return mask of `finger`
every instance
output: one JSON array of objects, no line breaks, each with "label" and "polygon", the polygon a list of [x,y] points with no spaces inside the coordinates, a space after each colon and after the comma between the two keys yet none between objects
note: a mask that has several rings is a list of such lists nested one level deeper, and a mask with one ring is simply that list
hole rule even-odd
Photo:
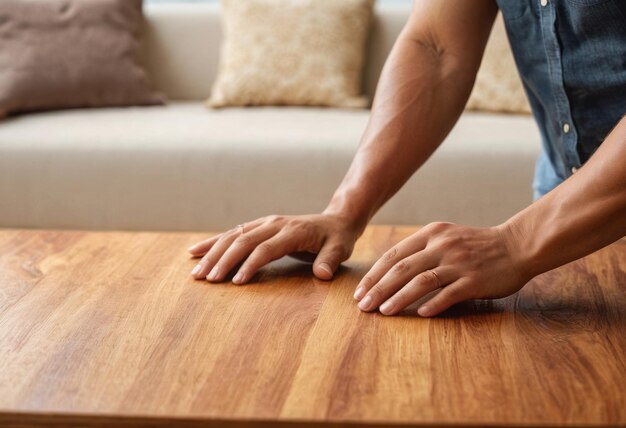
[{"label": "finger", "polygon": [[[457,275],[454,269],[443,267],[437,267],[429,271],[425,271],[420,273],[412,279],[396,293],[383,303],[380,307],[380,312],[385,315],[392,315],[396,314],[434,290],[451,283],[457,279]],[[431,273],[436,272],[437,277]]]},{"label": "finger", "polygon": [[282,231],[269,239],[261,243],[255,248],[242,265],[235,276],[238,284],[243,284],[247,282],[256,274],[259,269],[272,261],[276,260],[288,254],[298,251],[298,237],[292,234]]},{"label": "finger", "polygon": [[418,232],[418,233],[402,241],[387,251],[383,255],[373,266],[361,280],[357,286],[357,292],[355,292],[355,299],[359,300],[377,283],[378,283],[385,273],[389,271],[393,265],[412,254],[416,253],[424,249],[427,243],[427,238],[426,234]]},{"label": "finger", "polygon": [[[200,257],[206,254],[211,248],[219,239],[223,234],[218,234],[205,240],[199,242],[189,247],[188,250],[192,255],[194,257]],[[244,224],[243,225],[245,232],[249,232],[255,229],[265,221],[265,218],[261,218]]]},{"label": "finger", "polygon": [[328,280],[332,279],[334,274],[341,262],[347,259],[349,255],[349,252],[344,243],[337,239],[329,239],[322,247],[313,264],[313,272],[316,277],[323,280]]},{"label": "finger", "polygon": [[[436,266],[437,262],[432,251],[428,250],[423,250],[409,256],[399,261],[394,265],[383,275],[381,279],[368,290],[359,303],[359,309],[366,311],[375,310],[386,300],[408,283],[412,278],[430,268]],[[355,293],[355,298],[359,298],[364,289],[358,289]]]},{"label": "finger", "polygon": [[[252,231],[241,234],[237,237],[233,241],[216,263],[214,268],[207,279],[211,281],[222,281],[227,274],[239,263],[244,259],[249,256],[254,249],[260,244],[275,235],[280,229],[275,225],[270,224],[255,229]],[[238,283],[239,277],[236,276],[232,281]],[[216,274],[213,275],[215,269]]]},{"label": "finger", "polygon": [[[192,268],[191,274],[195,279],[199,279],[204,277],[207,275],[203,273],[207,271],[208,270],[203,268],[208,263],[208,259],[210,255],[210,251],[207,251],[201,258],[200,260],[193,269]],[[221,234],[220,236],[219,234],[217,242],[222,238]],[[213,244],[212,248],[216,244]]]},{"label": "finger", "polygon": [[217,241],[203,257],[193,270],[192,275],[197,279],[206,277],[208,273],[212,270],[215,264],[230,245],[239,234],[239,232],[235,230],[231,230],[222,234]]},{"label": "finger", "polygon": [[188,250],[193,257],[200,257],[207,253],[210,249],[217,241],[221,235],[218,234],[205,240],[199,242],[189,247]]},{"label": "finger", "polygon": [[459,280],[443,288],[442,291],[421,306],[418,310],[418,314],[423,317],[431,317],[439,314],[453,305],[472,298],[471,289],[468,282],[461,280]]}]

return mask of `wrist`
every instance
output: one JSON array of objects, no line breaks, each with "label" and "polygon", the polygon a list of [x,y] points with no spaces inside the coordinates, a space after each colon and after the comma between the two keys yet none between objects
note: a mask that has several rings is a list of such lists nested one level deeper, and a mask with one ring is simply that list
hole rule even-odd
[{"label": "wrist", "polygon": [[536,243],[532,234],[522,225],[518,219],[515,217],[496,227],[506,246],[518,273],[525,282],[546,271],[542,267],[542,262],[540,254],[536,249]]},{"label": "wrist", "polygon": [[369,215],[366,211],[358,209],[347,197],[335,194],[327,206],[323,211],[322,214],[338,217],[346,224],[346,227],[355,231],[356,236],[360,236],[365,229],[370,219]]}]

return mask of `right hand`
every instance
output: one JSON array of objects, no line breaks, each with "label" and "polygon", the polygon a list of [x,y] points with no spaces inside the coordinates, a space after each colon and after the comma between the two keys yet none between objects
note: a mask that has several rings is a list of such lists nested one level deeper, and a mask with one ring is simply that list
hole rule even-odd
[{"label": "right hand", "polygon": [[316,277],[323,280],[331,280],[340,263],[348,259],[361,232],[344,218],[331,214],[295,216],[270,216],[261,218],[237,227],[198,243],[187,249],[195,257],[203,257],[192,272],[192,276],[197,279],[205,278],[212,282],[221,282],[239,263],[243,262],[232,281],[236,284],[243,284],[249,281],[260,268],[272,261],[287,255],[306,261],[313,261],[313,272]]}]

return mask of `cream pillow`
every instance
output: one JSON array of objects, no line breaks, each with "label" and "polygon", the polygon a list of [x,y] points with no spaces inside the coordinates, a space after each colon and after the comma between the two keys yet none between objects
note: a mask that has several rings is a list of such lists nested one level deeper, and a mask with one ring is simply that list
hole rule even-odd
[{"label": "cream pillow", "polygon": [[530,113],[529,105],[521,82],[516,67],[508,41],[502,18],[499,13],[491,33],[472,93],[466,107],[469,110],[512,113]]},{"label": "cream pillow", "polygon": [[218,73],[208,104],[211,107],[258,105],[292,105],[350,107],[359,108],[368,106],[368,100],[360,94],[366,44],[373,6],[373,0],[222,0],[224,36]]}]

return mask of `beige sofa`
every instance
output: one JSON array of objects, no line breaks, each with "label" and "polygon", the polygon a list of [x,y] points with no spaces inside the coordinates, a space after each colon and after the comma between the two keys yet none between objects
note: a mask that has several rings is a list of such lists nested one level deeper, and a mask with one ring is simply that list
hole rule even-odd
[{"label": "beige sofa", "polygon": [[[164,107],[121,108],[48,112],[12,118],[0,123],[0,227],[104,229],[219,230],[267,214],[317,212],[323,208],[348,167],[370,112],[320,108],[241,108],[210,111],[203,106],[216,72],[220,40],[219,9],[212,5],[157,5],[146,7],[146,61],[155,86],[167,94],[172,102]],[[377,223],[421,224],[440,219],[484,226],[501,222],[530,202],[533,165],[539,149],[539,136],[530,117],[466,112],[440,149],[375,218]],[[407,15],[407,6],[378,6],[370,43],[364,84],[366,93],[372,96],[382,64]]]}]

